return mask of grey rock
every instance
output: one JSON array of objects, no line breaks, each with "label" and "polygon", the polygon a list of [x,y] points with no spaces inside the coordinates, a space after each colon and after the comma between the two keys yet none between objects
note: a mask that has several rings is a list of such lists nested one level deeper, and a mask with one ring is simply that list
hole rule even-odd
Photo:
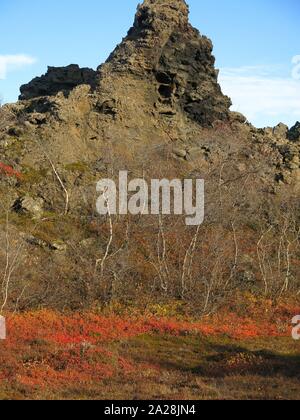
[{"label": "grey rock", "polygon": [[26,197],[20,198],[14,203],[13,208],[16,212],[21,213],[27,213],[31,215],[34,219],[39,219],[42,217],[43,213],[43,203],[44,205],[43,199],[39,198],[33,198],[29,196],[24,196]]},{"label": "grey rock", "polygon": [[50,248],[55,251],[62,252],[66,252],[67,248],[67,246],[64,242],[60,241],[55,241],[50,244]]},{"label": "grey rock", "polygon": [[22,235],[27,243],[33,246],[39,247],[42,248],[48,248],[48,243],[45,241],[32,235],[28,235],[24,234],[25,235]]},{"label": "grey rock", "polygon": [[274,136],[278,138],[282,138],[286,139],[287,138],[288,130],[288,126],[282,123],[279,123],[275,128],[274,126],[273,132]]},{"label": "grey rock", "polygon": [[187,157],[187,150],[178,148],[174,148],[176,149],[173,149],[173,153],[176,157],[184,159]]},{"label": "grey rock", "polygon": [[54,251],[62,252],[66,252],[67,249],[67,245],[63,242],[59,240],[51,242],[49,242],[32,235],[23,234],[22,236],[27,243],[33,246],[37,247]]}]

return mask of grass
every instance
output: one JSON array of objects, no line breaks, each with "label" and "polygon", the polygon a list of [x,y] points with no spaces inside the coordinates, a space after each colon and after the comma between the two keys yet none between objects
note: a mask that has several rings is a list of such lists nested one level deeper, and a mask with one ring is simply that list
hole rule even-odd
[{"label": "grass", "polygon": [[[194,337],[175,337],[154,335],[150,337],[141,337],[130,342],[127,350],[138,364],[147,362],[158,368],[156,374],[152,371],[141,373],[133,382],[126,397],[130,398],[130,392],[135,390],[135,398],[182,399],[298,399],[300,394],[300,350],[296,344],[290,343],[290,339],[274,338],[266,340],[257,339],[243,342],[223,337],[208,338]],[[284,351],[278,351],[278,347],[283,347]]]},{"label": "grass", "polygon": [[258,321],[241,320],[242,330],[235,326],[235,314],[229,314],[221,326],[217,317],[201,321],[168,319],[149,316],[124,317],[113,315],[98,315],[90,313],[64,315],[47,311],[17,315],[7,315],[9,339],[0,343],[0,399],[160,399],[197,399],[300,399],[300,343],[292,340],[290,335],[289,314],[285,321],[281,318],[276,328],[265,329],[266,325],[261,324],[261,329],[256,329]]}]

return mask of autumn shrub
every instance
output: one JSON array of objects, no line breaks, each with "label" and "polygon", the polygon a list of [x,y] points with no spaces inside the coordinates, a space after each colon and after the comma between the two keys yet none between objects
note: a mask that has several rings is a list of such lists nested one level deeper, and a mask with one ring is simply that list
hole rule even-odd
[{"label": "autumn shrub", "polygon": [[1,162],[0,163],[0,173],[1,173],[6,176],[11,177],[22,178],[22,174],[18,171],[14,170],[12,167]]},{"label": "autumn shrub", "polygon": [[[0,363],[0,378],[1,384],[9,383],[18,388],[23,387],[28,390],[61,390],[65,388],[85,389],[95,383],[119,375],[137,374],[143,367],[142,363],[120,355],[113,343],[133,339],[139,336],[151,335],[188,336],[226,336],[233,339],[246,340],[262,337],[283,337],[290,336],[290,321],[296,307],[284,305],[278,308],[272,307],[257,319],[250,314],[239,315],[224,309],[217,314],[201,321],[186,317],[181,319],[141,314],[130,317],[111,315],[104,315],[88,312],[64,314],[47,310],[17,314],[7,313],[8,340],[1,342]],[[233,355],[229,354],[222,361],[225,371],[246,372],[260,367],[260,358],[242,353]]]},{"label": "autumn shrub", "polygon": [[[235,173],[230,162],[218,162],[209,174],[203,173],[207,186],[204,224],[199,227],[187,227],[183,216],[115,216],[111,218],[97,215],[93,205],[80,209],[80,214],[61,215],[53,211],[49,203],[44,219],[35,227],[34,221],[25,224],[18,214],[11,222],[24,232],[25,243],[23,258],[15,269],[9,292],[8,309],[21,311],[44,307],[62,310],[84,310],[88,308],[103,310],[112,307],[123,307],[144,309],[156,306],[158,314],[169,308],[170,314],[174,314],[174,305],[179,313],[188,312],[200,316],[214,313],[234,299],[239,292],[279,303],[287,297],[291,298],[300,294],[299,210],[297,196],[290,193],[285,196],[268,195],[266,200],[257,194],[261,187],[259,176]],[[0,258],[5,266],[5,238],[2,234]],[[59,240],[65,245],[65,251],[56,251],[51,245]],[[152,176],[160,178],[166,175],[160,167]],[[94,203],[94,194],[87,197],[89,203]],[[28,236],[35,239],[26,242]]]}]

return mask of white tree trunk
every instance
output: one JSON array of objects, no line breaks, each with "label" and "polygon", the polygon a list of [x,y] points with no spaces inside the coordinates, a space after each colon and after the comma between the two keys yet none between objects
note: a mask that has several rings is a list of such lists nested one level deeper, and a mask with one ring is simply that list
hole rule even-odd
[{"label": "white tree trunk", "polygon": [[5,340],[6,338],[6,321],[4,317],[2,316],[0,316],[0,340]]}]

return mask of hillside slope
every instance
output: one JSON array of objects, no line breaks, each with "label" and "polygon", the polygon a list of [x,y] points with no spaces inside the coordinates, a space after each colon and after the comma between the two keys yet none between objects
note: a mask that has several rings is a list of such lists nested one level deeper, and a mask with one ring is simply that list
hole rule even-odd
[{"label": "hillside slope", "polygon": [[[231,101],[221,91],[212,53],[212,43],[189,24],[188,7],[184,0],[146,0],[138,8],[133,27],[105,63],[96,70],[82,69],[75,65],[64,68],[49,67],[47,74],[21,87],[20,100],[15,104],[6,105],[0,109],[0,198],[2,203],[0,252],[1,264],[6,268],[2,287],[4,308],[31,308],[43,306],[77,309],[88,306],[118,302],[129,304],[177,300],[202,313],[213,311],[236,290],[260,294],[276,300],[287,294],[295,295],[300,292],[299,269],[300,123],[289,129],[281,123],[276,128],[256,129],[241,115],[230,111]],[[116,217],[112,221],[96,214],[96,182],[102,178],[118,178],[119,170],[127,170],[132,178],[152,179],[157,178],[204,178],[206,182],[206,220],[200,231],[185,226],[183,218],[171,217],[160,220],[155,216],[139,217]]]}]

